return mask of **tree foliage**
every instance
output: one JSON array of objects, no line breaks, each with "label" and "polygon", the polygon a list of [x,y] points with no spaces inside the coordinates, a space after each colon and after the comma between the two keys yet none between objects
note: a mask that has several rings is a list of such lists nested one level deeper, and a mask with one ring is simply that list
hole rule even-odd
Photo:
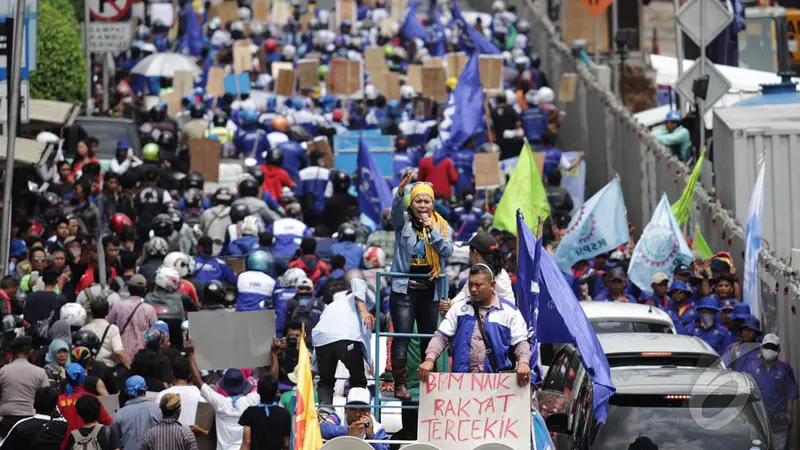
[{"label": "tree foliage", "polygon": [[81,104],[85,102],[87,84],[85,62],[80,35],[81,30],[75,16],[73,8],[69,0],[41,0],[39,4],[37,62],[37,70],[31,74],[31,94],[33,98]]}]

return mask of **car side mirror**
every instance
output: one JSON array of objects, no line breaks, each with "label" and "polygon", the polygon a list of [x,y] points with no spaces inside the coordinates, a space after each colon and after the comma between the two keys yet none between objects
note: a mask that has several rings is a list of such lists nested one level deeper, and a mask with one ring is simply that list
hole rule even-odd
[{"label": "car side mirror", "polygon": [[545,420],[545,422],[549,432],[554,433],[571,434],[571,430],[568,429],[568,416],[563,413],[553,413],[548,416]]}]

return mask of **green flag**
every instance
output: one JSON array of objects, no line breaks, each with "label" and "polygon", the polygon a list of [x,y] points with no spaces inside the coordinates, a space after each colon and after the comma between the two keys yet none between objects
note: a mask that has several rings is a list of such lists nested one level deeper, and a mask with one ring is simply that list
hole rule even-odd
[{"label": "green flag", "polygon": [[536,229],[538,224],[538,216],[542,215],[543,219],[549,217],[550,209],[542,179],[538,172],[529,143],[526,141],[520,153],[518,162],[505,189],[502,197],[495,211],[493,226],[500,229],[508,231],[516,235],[516,210],[520,209],[526,222],[532,229]]},{"label": "green flag", "polygon": [[692,243],[692,250],[697,252],[701,255],[704,260],[710,259],[714,254],[707,243],[699,229],[699,227],[696,227]]},{"label": "green flag", "polygon": [[703,149],[700,156],[696,162],[686,186],[681,196],[676,203],[672,204],[672,212],[679,225],[682,225],[688,222],[696,184],[702,172],[702,164],[705,154],[705,149]]}]

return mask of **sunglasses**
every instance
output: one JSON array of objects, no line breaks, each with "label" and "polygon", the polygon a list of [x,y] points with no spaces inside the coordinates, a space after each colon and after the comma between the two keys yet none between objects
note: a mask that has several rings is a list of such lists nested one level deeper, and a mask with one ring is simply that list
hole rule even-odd
[{"label": "sunglasses", "polygon": [[771,350],[776,351],[776,352],[780,350],[780,346],[776,344],[770,343],[766,343],[768,344],[762,344],[762,348],[767,350]]},{"label": "sunglasses", "polygon": [[34,257],[33,260],[35,262],[43,262],[47,259],[44,257]]}]

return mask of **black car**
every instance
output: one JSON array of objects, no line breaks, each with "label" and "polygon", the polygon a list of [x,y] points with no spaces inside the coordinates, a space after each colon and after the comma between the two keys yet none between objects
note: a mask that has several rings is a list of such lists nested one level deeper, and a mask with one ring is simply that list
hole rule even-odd
[{"label": "black car", "polygon": [[593,400],[590,378],[585,376],[568,408],[568,413],[552,413],[546,419],[548,429],[553,434],[556,448],[560,450],[622,450],[631,448],[640,449],[677,450],[695,449],[712,450],[745,450],[769,448],[769,428],[766,411],[758,387],[749,375],[719,368],[634,368],[612,369],[612,378],[617,390],[610,400],[606,422],[598,425],[592,408]]}]

